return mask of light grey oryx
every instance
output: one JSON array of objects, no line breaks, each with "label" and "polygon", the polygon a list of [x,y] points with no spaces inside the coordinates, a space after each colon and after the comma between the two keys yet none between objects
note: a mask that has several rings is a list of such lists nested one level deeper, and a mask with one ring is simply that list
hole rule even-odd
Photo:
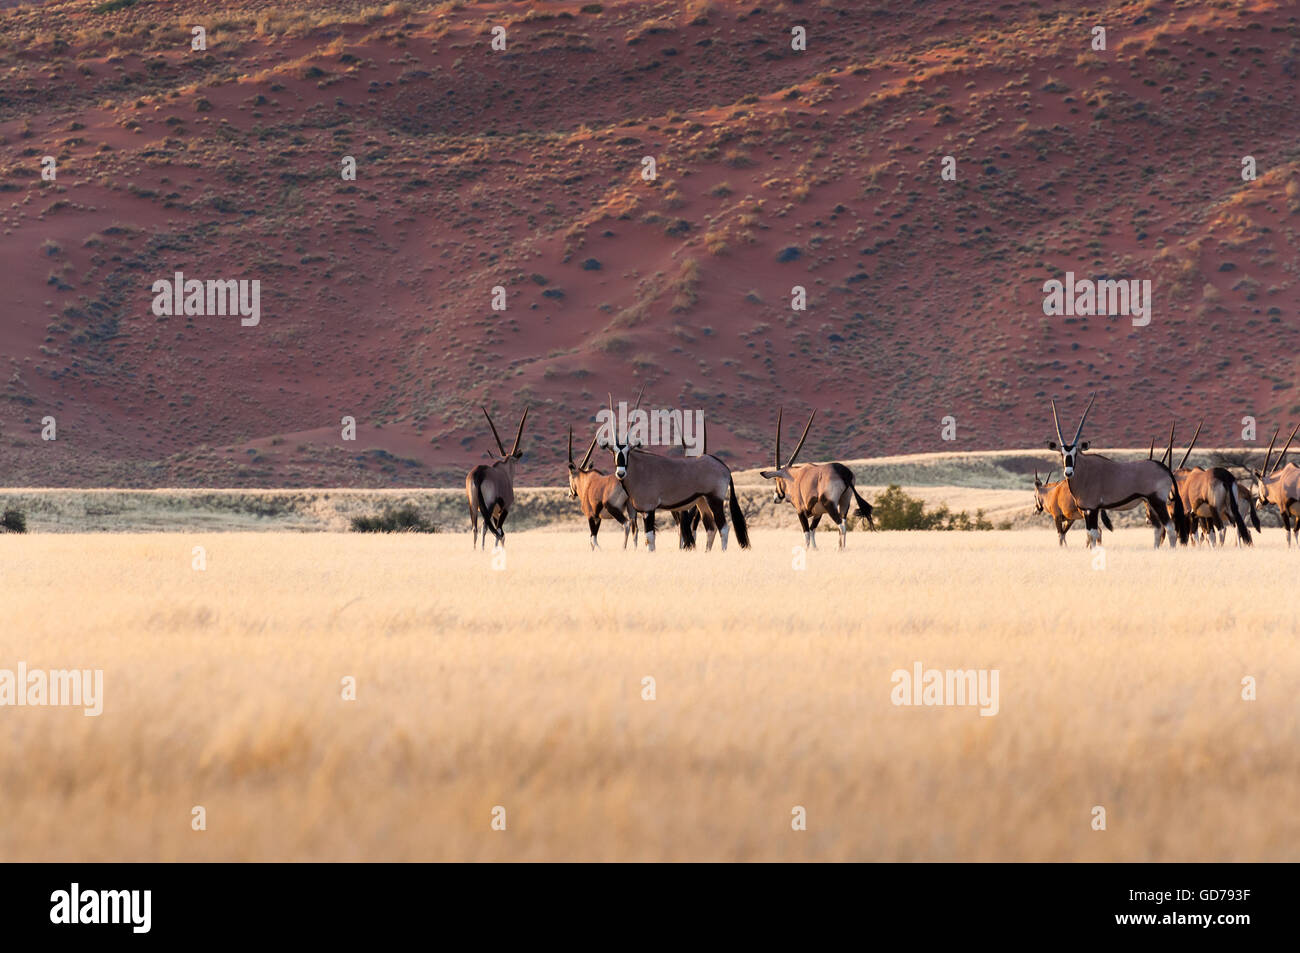
[{"label": "light grey oryx", "polygon": [[873,530],[872,506],[857,493],[853,472],[841,463],[802,464],[795,467],[795,462],[803,446],[817,411],[813,410],[796,447],[785,464],[781,463],[781,436],[783,409],[779,407],[774,460],[775,469],[760,471],[761,477],[774,481],[774,502],[778,504],[788,498],[796,510],[804,535],[805,547],[816,549],[816,528],[823,515],[829,515],[839,531],[838,550],[846,548],[847,520],[850,509],[856,500],[857,512]]},{"label": "light grey oryx", "polygon": [[728,508],[739,545],[746,550],[750,545],[745,518],[739,506],[730,469],[717,457],[707,453],[694,457],[665,457],[645,451],[631,433],[619,435],[610,397],[610,421],[598,435],[598,444],[614,454],[615,474],[623,486],[634,509],[643,515],[647,550],[654,551],[656,509],[679,510],[698,501],[705,503],[720,534],[722,551],[726,550],[729,537]]},{"label": "light grey oryx", "polygon": [[618,479],[612,475],[606,475],[589,464],[596,445],[596,436],[591,442],[580,464],[575,464],[573,457],[573,432],[570,426],[568,441],[568,478],[571,498],[578,500],[589,524],[591,549],[599,549],[597,538],[603,516],[608,515],[624,526],[624,550],[630,534],[635,549],[637,541],[636,512],[631,506],[626,493]]},{"label": "light grey oryx", "polygon": [[481,407],[494,436],[501,458],[492,464],[482,464],[475,467],[467,474],[465,483],[474,538],[473,545],[477,546],[479,537],[478,518],[481,512],[484,519],[482,548],[486,549],[486,540],[490,531],[495,538],[495,543],[504,546],[503,523],[513,503],[513,483],[518,462],[522,454],[519,444],[528,412],[527,407],[521,418],[511,452],[505,451],[493,422],[486,409]]},{"label": "light grey oryx", "polygon": [[1287,451],[1300,426],[1297,424],[1283,449],[1282,453],[1270,472],[1269,463],[1276,438],[1281,429],[1276,430],[1270,443],[1262,470],[1252,472],[1254,487],[1260,506],[1274,505],[1278,507],[1283,527],[1287,535],[1288,549],[1292,546],[1293,534],[1300,543],[1300,468],[1292,464],[1283,465]]},{"label": "light grey oryx", "polygon": [[1065,478],[1079,508],[1084,514],[1090,547],[1100,541],[1099,510],[1123,508],[1126,503],[1143,499],[1154,517],[1156,547],[1167,534],[1172,549],[1180,537],[1185,538],[1186,520],[1174,475],[1163,463],[1152,460],[1117,461],[1098,454],[1086,454],[1089,444],[1080,440],[1086,419],[1095,398],[1095,391],[1091,397],[1072,440],[1067,443],[1063,437],[1055,401],[1050,402],[1058,441],[1048,441],[1049,449],[1060,450]]}]

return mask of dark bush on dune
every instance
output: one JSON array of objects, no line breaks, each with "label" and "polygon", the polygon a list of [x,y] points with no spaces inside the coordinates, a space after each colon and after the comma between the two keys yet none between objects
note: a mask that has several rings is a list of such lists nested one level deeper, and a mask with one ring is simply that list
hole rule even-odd
[{"label": "dark bush on dune", "polygon": [[0,531],[18,533],[25,533],[27,530],[24,513],[16,509],[11,508],[5,510],[2,517],[0,515]]},{"label": "dark bush on dune", "polygon": [[382,514],[374,516],[361,516],[353,517],[351,527],[354,532],[404,532],[437,533],[437,527],[422,515],[416,507],[408,505],[393,509],[386,509]]}]

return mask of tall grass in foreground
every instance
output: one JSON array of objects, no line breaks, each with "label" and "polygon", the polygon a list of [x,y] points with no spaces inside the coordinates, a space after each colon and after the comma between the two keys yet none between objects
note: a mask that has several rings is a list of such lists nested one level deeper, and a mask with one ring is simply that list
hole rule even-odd
[{"label": "tall grass in foreground", "polygon": [[[504,559],[471,549],[468,534],[298,534],[0,535],[0,666],[103,668],[104,713],[96,719],[68,709],[0,708],[0,856],[13,860],[491,859],[984,860],[1300,860],[1300,716],[1291,687],[1300,683],[1298,610],[1285,598],[1300,559],[1268,530],[1255,550],[1152,552],[1145,529],[1108,534],[1104,571],[1078,543],[1058,551],[1054,532],[850,533],[847,553],[824,547],[797,569],[798,526],[756,530],[751,552],[589,552],[585,530],[510,534]],[[1000,670],[1000,713],[984,718],[971,708],[904,708],[891,705],[892,671],[925,667]],[[506,807],[507,831],[490,831],[491,810]],[[790,830],[794,806],[807,809],[808,830]],[[206,808],[207,831],[190,829],[194,806]],[[1106,808],[1107,830],[1091,829],[1093,807]],[[1242,700],[1244,677],[1256,679],[1258,700]],[[207,570],[194,571],[194,547],[203,547]],[[355,679],[356,700],[342,699],[347,677]],[[654,679],[655,701],[642,700],[647,677]]]}]

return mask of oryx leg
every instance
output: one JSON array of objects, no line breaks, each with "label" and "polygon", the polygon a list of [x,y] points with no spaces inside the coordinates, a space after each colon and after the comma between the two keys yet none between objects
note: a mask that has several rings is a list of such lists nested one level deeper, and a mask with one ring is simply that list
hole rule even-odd
[{"label": "oryx leg", "polygon": [[601,520],[599,513],[588,518],[590,537],[590,548],[595,551],[600,549],[597,538]]},{"label": "oryx leg", "polygon": [[505,535],[503,525],[508,512],[504,507],[500,507],[495,520],[495,526],[494,531],[496,535],[496,544],[503,547]]},{"label": "oryx leg", "polygon": [[645,538],[648,552],[655,552],[655,513],[652,509],[644,515],[644,526]]},{"label": "oryx leg", "polygon": [[[730,528],[726,519],[725,498],[719,498],[712,496],[704,497],[721,540],[721,550],[725,552],[728,544]],[[713,542],[713,532],[710,530],[706,552],[710,550]]]},{"label": "oryx leg", "polygon": [[843,550],[846,545],[846,541],[847,527],[837,506],[833,501],[822,499],[821,504],[826,513],[830,517],[837,527],[839,534],[839,540],[838,549]]},{"label": "oryx leg", "polygon": [[809,522],[809,536],[810,548],[817,549],[816,536],[816,531],[822,517],[822,513],[818,512],[813,515]]},{"label": "oryx leg", "polygon": [[[628,530],[626,519],[621,509],[605,503],[603,507],[605,513],[624,527],[624,547],[626,550]],[[599,509],[596,515],[597,531],[601,520],[601,514]]]},{"label": "oryx leg", "polygon": [[812,531],[810,530],[808,517],[801,511],[797,514],[803,532],[805,549],[812,547],[813,543],[812,536]]},{"label": "oryx leg", "polygon": [[1058,536],[1058,546],[1063,547],[1067,545],[1066,540],[1066,535],[1073,524],[1074,520],[1067,519],[1061,516],[1055,516],[1053,517]]},{"label": "oryx leg", "polygon": [[1291,521],[1289,513],[1285,507],[1280,507],[1279,509],[1282,522],[1287,541],[1288,549],[1292,547],[1292,540],[1291,536],[1292,528]]},{"label": "oryx leg", "polygon": [[[1157,496],[1153,496],[1147,500],[1155,519],[1163,527],[1163,531],[1169,542],[1171,550],[1176,548],[1178,541],[1177,532],[1172,520],[1172,516],[1164,500]],[[1156,549],[1160,544],[1160,539],[1158,535],[1155,544]]]},{"label": "oryx leg", "polygon": [[1099,510],[1093,509],[1091,510],[1084,510],[1084,520],[1087,533],[1087,547],[1092,548],[1100,544],[1101,536],[1101,532],[1099,528]]},{"label": "oryx leg", "polygon": [[698,500],[695,507],[691,512],[692,518],[696,521],[693,525],[703,524],[706,531],[706,552],[711,550],[715,537],[721,525],[715,520],[709,503],[705,499]]}]

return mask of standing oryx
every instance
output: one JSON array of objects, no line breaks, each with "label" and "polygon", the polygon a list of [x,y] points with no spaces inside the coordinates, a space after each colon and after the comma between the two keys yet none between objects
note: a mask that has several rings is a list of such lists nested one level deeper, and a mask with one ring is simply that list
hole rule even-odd
[{"label": "standing oryx", "polygon": [[468,473],[465,483],[474,538],[473,544],[478,546],[478,515],[484,516],[483,549],[489,532],[493,534],[496,544],[504,545],[503,523],[513,502],[513,483],[518,462],[523,453],[519,445],[528,412],[527,407],[521,418],[512,450],[506,453],[493,423],[485,408],[481,408],[489,424],[502,458],[491,464],[482,464],[475,467]]},{"label": "standing oryx", "polygon": [[1300,424],[1296,425],[1271,473],[1269,463],[1276,437],[1280,429],[1276,431],[1270,443],[1262,471],[1252,471],[1255,489],[1260,506],[1274,505],[1278,507],[1284,529],[1287,535],[1288,548],[1292,547],[1292,535],[1296,535],[1296,541],[1300,543],[1300,468],[1292,464],[1282,465],[1293,438],[1300,429]]},{"label": "standing oryx", "polygon": [[[1187,519],[1187,532],[1180,534],[1180,541],[1186,543],[1199,526],[1206,528],[1211,546],[1216,546],[1217,532],[1224,531],[1229,524],[1236,528],[1239,544],[1247,546],[1252,545],[1251,535],[1242,517],[1238,502],[1235,477],[1225,467],[1187,468],[1186,463],[1202,428],[1202,420],[1177,468],[1172,470]],[[1170,465],[1172,461],[1174,429],[1171,425],[1169,445],[1166,452]]]},{"label": "standing oryx", "polygon": [[1155,544],[1158,548],[1163,536],[1168,536],[1172,549],[1179,537],[1186,538],[1186,518],[1173,474],[1164,464],[1153,460],[1117,461],[1100,455],[1084,453],[1090,444],[1079,440],[1095,396],[1094,392],[1084,412],[1072,441],[1068,443],[1063,438],[1055,402],[1051,402],[1057,440],[1047,442],[1050,449],[1059,449],[1063,462],[1063,472],[1070,490],[1085,518],[1090,547],[1100,541],[1099,510],[1118,508],[1131,501],[1144,500],[1157,520]]},{"label": "standing oryx", "polygon": [[723,552],[727,547],[729,536],[728,507],[739,545],[746,550],[750,546],[745,518],[739,506],[730,469],[717,457],[707,453],[696,457],[672,458],[645,452],[630,434],[618,435],[611,397],[608,433],[604,427],[598,435],[599,445],[611,451],[615,460],[615,473],[626,491],[633,508],[644,516],[647,550],[654,551],[654,522],[656,509],[679,510],[701,499],[705,502],[720,533]]},{"label": "standing oryx", "polygon": [[795,466],[795,461],[803,446],[816,413],[814,409],[796,447],[786,463],[782,466],[780,446],[783,409],[779,407],[774,460],[775,469],[761,471],[760,476],[774,481],[774,502],[779,503],[788,498],[796,510],[803,532],[806,547],[816,549],[816,528],[822,515],[829,515],[839,531],[839,550],[846,548],[847,522],[850,508],[856,500],[858,514],[873,530],[872,506],[856,492],[853,471],[839,463],[807,464]]},{"label": "standing oryx", "polygon": [[[1065,480],[1050,482],[1051,471],[1048,475],[1048,481],[1041,480],[1036,469],[1034,483],[1035,491],[1035,512],[1040,514],[1045,512],[1052,516],[1058,535],[1058,545],[1066,547],[1066,535],[1075,521],[1084,518],[1084,514],[1079,508]],[[1113,526],[1104,508],[1100,514],[1100,519],[1107,529],[1113,531]]]},{"label": "standing oryx", "polygon": [[573,431],[570,427],[568,443],[568,478],[571,498],[579,500],[583,513],[587,517],[590,531],[590,543],[593,550],[599,549],[597,537],[603,515],[609,515],[624,526],[624,550],[630,534],[635,549],[637,542],[637,529],[636,514],[629,503],[627,495],[617,477],[605,474],[589,465],[597,441],[594,436],[581,463],[575,465],[573,457]]}]

